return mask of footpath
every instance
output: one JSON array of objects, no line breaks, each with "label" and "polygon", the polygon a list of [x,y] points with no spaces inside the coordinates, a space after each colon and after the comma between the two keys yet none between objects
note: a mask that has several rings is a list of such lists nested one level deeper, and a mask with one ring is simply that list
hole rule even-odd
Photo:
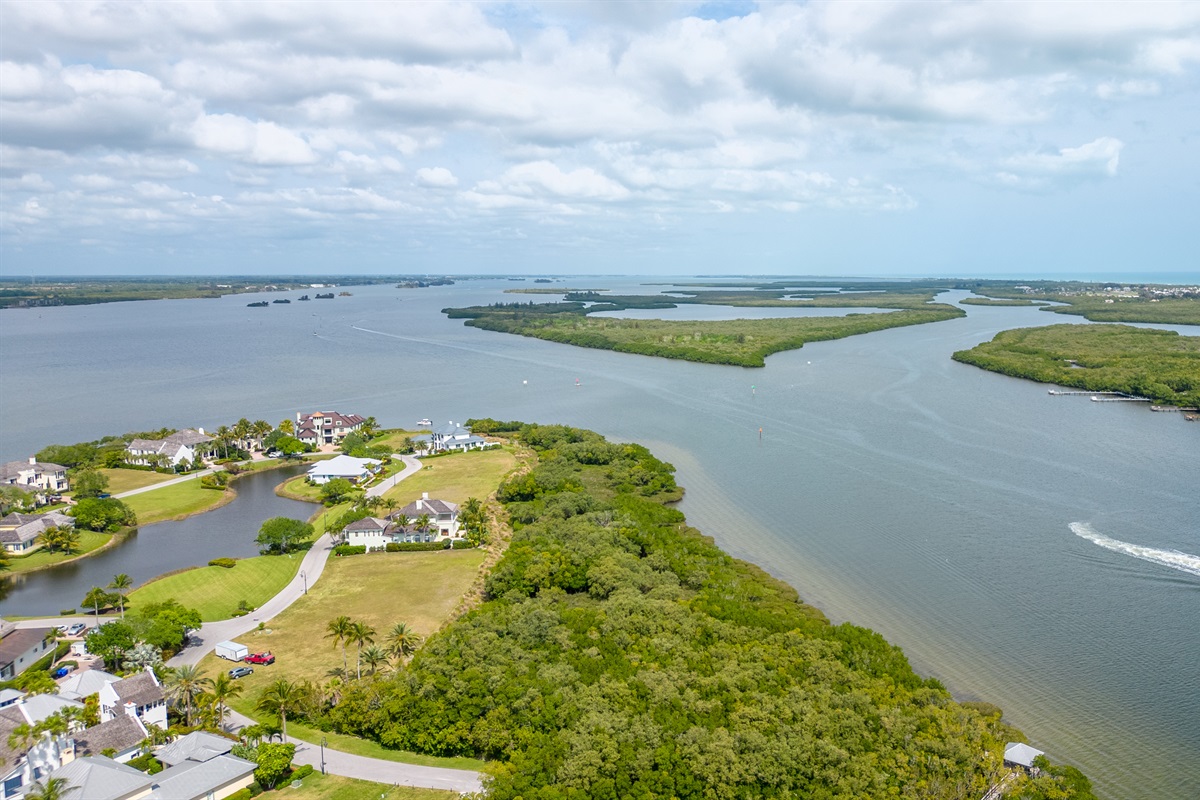
[{"label": "footpath", "polygon": [[[327,773],[386,784],[449,790],[464,793],[482,791],[482,775],[472,771],[416,765],[359,756],[288,737],[297,747],[295,763],[312,765],[319,770],[322,766],[322,751],[324,767]],[[254,612],[243,617],[203,623],[200,629],[192,632],[189,646],[166,663],[171,667],[196,664],[212,651],[218,642],[230,640],[249,632],[281,613],[307,592],[307,588],[317,582],[332,552],[332,536],[325,532],[304,556],[297,574],[288,585]],[[368,490],[368,496],[378,496],[421,469],[421,462],[410,456],[398,456],[406,466],[402,471]],[[96,621],[89,617],[69,618],[58,617],[48,619],[26,620],[17,623],[18,627],[58,626],[77,620],[92,623]],[[234,731],[254,721],[230,710]],[[180,481],[171,481],[146,488],[153,489]],[[199,475],[191,475],[179,480],[195,479]],[[122,496],[145,490],[135,490]]]}]

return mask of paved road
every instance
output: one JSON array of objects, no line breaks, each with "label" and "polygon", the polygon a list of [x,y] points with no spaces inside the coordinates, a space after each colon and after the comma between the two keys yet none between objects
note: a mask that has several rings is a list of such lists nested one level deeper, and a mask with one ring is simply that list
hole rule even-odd
[{"label": "paved road", "polygon": [[[386,784],[450,790],[462,793],[482,791],[481,775],[473,771],[424,766],[358,756],[331,749],[328,745],[324,750],[324,763],[327,773]],[[316,771],[321,769],[322,749],[319,745],[289,736],[287,741],[296,745],[295,764],[311,764]],[[254,720],[230,710],[230,730],[235,732],[246,726],[254,724]]]},{"label": "paved road", "polygon": [[114,498],[120,499],[146,492],[181,483],[211,474],[221,468],[210,468],[199,472],[187,474],[181,477],[139,488],[113,495]]},{"label": "paved road", "polygon": [[419,471],[423,466],[419,460],[411,456],[395,454],[393,458],[397,458],[405,464],[405,468],[400,472],[386,479],[377,485],[366,490],[366,497],[379,497],[396,485],[402,480]]}]

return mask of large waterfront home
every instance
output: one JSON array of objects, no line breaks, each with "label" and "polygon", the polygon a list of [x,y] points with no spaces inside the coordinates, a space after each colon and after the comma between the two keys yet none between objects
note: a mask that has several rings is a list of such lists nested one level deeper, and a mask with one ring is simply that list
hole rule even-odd
[{"label": "large waterfront home", "polygon": [[365,418],[355,414],[344,415],[338,412],[315,412],[308,414],[297,413],[296,430],[295,437],[304,443],[317,447],[326,444],[336,444],[352,432],[360,429],[365,421]]},{"label": "large waterfront home", "polygon": [[[431,542],[441,539],[459,537],[458,504],[438,499],[430,499],[428,493],[424,493],[421,498],[390,514],[387,518],[367,517],[351,523],[341,531],[341,541],[349,545],[362,545],[371,550],[385,548],[388,543],[418,542]],[[429,524],[421,528],[417,521],[426,516]]]},{"label": "large waterfront home", "polygon": [[488,442],[484,439],[471,433],[470,429],[450,421],[445,425],[433,429],[430,434],[424,434],[412,437],[413,444],[420,451],[427,453],[435,453],[484,449],[495,444]]},{"label": "large waterfront home", "polygon": [[0,546],[10,553],[25,553],[39,547],[38,537],[49,528],[72,528],[76,525],[74,518],[58,512],[49,512],[41,514],[26,514],[14,512],[0,518]]},{"label": "large waterfront home", "polygon": [[315,463],[307,472],[308,479],[314,484],[324,484],[336,478],[346,479],[355,484],[360,484],[365,482],[378,471],[382,462],[376,459],[366,458],[357,458],[346,455],[340,455],[333,458]]},{"label": "large waterfront home", "polygon": [[165,465],[174,467],[184,462],[193,463],[198,456],[202,458],[212,456],[215,452],[214,439],[206,435],[202,428],[198,430],[185,429],[172,434],[161,440],[151,439],[134,439],[127,447],[127,460],[133,464],[153,465],[152,461],[165,457]]},{"label": "large waterfront home", "polygon": [[26,461],[13,461],[0,465],[0,485],[13,486],[42,497],[63,492],[70,488],[65,466],[47,462],[40,462],[33,456]]}]

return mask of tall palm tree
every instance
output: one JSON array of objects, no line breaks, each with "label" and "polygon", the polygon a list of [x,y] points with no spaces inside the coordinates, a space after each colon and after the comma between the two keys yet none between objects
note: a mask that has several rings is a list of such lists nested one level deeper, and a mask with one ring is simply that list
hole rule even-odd
[{"label": "tall palm tree", "polygon": [[132,588],[133,582],[129,575],[121,573],[114,576],[113,580],[109,583],[107,588],[115,590],[116,598],[117,596],[122,619],[125,617],[126,590]]},{"label": "tall palm tree", "polygon": [[210,679],[201,677],[199,667],[195,665],[185,665],[175,668],[168,673],[167,680],[168,695],[177,702],[183,701],[185,708],[185,720],[188,727],[192,727],[192,716],[193,704],[197,697],[212,683]]},{"label": "tall palm tree", "polygon": [[283,738],[285,742],[287,737],[286,730],[287,713],[296,709],[301,703],[304,689],[298,684],[290,682],[285,679],[279,679],[268,686],[260,696],[256,704],[256,710],[279,715],[280,719]]},{"label": "tall palm tree", "polygon": [[237,421],[233,427],[233,434],[236,438],[240,449],[249,449],[247,440],[250,435],[253,426],[247,418],[242,418]]},{"label": "tall palm tree", "polygon": [[386,645],[388,653],[402,661],[411,656],[421,644],[423,638],[417,634],[404,622],[399,622],[392,627],[387,636]]},{"label": "tall palm tree", "polygon": [[294,435],[295,431],[295,422],[289,418],[281,421],[277,427],[283,434],[290,436]]},{"label": "tall palm tree", "polygon": [[218,707],[217,723],[219,728],[223,729],[224,721],[227,711],[226,707],[229,700],[240,696],[243,690],[243,686],[230,678],[226,672],[219,672],[212,681],[210,693]]},{"label": "tall palm tree", "polygon": [[398,502],[395,498],[391,497],[384,497],[382,505],[387,509],[389,513],[393,511],[398,506]]},{"label": "tall palm tree", "polygon": [[257,443],[257,449],[261,450],[263,447],[263,441],[267,435],[272,432],[273,427],[269,422],[260,419],[252,423],[252,430]]},{"label": "tall palm tree", "polygon": [[382,648],[373,644],[361,650],[361,661],[367,665],[370,675],[374,675],[377,671],[380,665],[387,663],[389,658],[387,652]]},{"label": "tall palm tree", "polygon": [[357,658],[357,677],[361,679],[362,648],[367,644],[374,643],[375,629],[363,622],[354,622],[350,637],[350,641],[356,643],[358,649]]},{"label": "tall palm tree", "polygon": [[105,606],[109,605],[110,595],[100,587],[94,586],[89,591],[82,601],[83,606],[94,606],[96,618],[98,618],[101,606]]},{"label": "tall palm tree", "polygon": [[396,525],[401,529],[402,533],[401,532],[402,537],[406,537],[408,533],[407,529],[411,523],[411,519],[406,514],[400,513],[393,518]]},{"label": "tall palm tree", "polygon": [[429,514],[423,513],[418,516],[415,523],[417,530],[426,535],[431,525],[431,520]]},{"label": "tall palm tree", "polygon": [[328,623],[325,638],[334,638],[334,647],[341,645],[343,653],[343,672],[347,669],[346,645],[350,641],[354,623],[349,617],[343,615],[336,618]]},{"label": "tall palm tree", "polygon": [[10,748],[19,752],[23,753],[29,750],[39,737],[39,732],[32,726],[26,723],[20,723],[14,727],[8,738],[7,743]]},{"label": "tall palm tree", "polygon": [[230,427],[222,425],[217,428],[215,433],[217,441],[222,447],[224,457],[228,459],[228,447],[231,435]]},{"label": "tall palm tree", "polygon": [[31,785],[29,790],[24,796],[26,800],[67,800],[70,793],[78,791],[80,787],[69,785],[68,779],[51,777],[42,782],[36,782]]}]

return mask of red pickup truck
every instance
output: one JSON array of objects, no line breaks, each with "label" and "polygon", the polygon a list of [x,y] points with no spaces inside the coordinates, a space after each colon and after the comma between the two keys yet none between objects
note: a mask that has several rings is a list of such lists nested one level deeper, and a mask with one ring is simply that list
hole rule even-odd
[{"label": "red pickup truck", "polygon": [[264,653],[256,653],[247,655],[243,660],[246,663],[262,665],[269,665],[274,663],[275,659],[272,653],[268,652]]}]

